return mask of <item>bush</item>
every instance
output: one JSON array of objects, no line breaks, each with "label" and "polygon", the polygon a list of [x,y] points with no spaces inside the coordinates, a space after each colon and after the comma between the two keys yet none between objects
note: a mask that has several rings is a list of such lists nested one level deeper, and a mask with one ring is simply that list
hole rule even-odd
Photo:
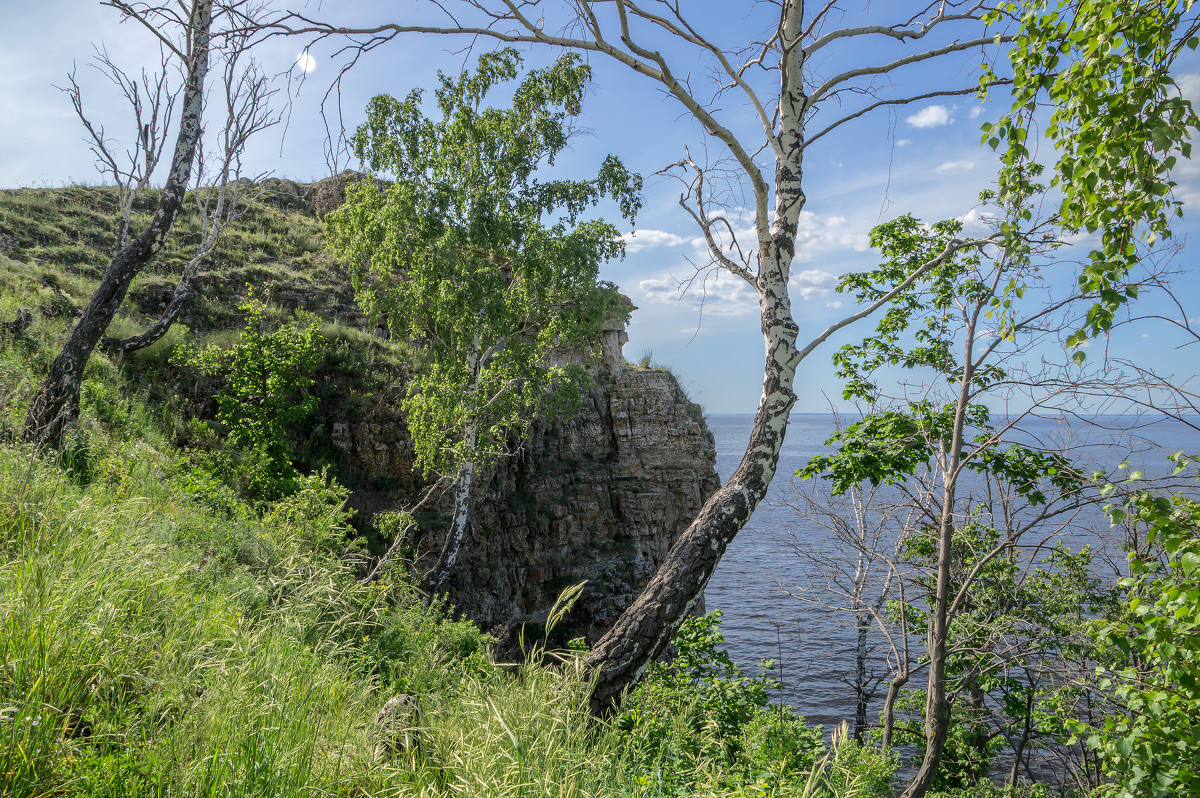
[{"label": "bush", "polygon": [[226,425],[230,443],[258,453],[259,461],[249,471],[251,495],[270,502],[295,491],[297,473],[291,462],[293,445],[287,434],[288,428],[309,418],[316,406],[317,399],[306,391],[313,383],[313,373],[323,354],[325,342],[316,321],[303,330],[284,325],[268,332],[267,306],[260,300],[251,299],[240,307],[248,319],[236,343],[228,351],[212,345],[202,350],[186,345],[177,347],[173,364],[223,377],[225,383],[217,396],[219,421]]},{"label": "bush", "polygon": [[[1129,554],[1130,576],[1119,583],[1123,605],[1093,627],[1092,634],[1099,650],[1110,655],[1098,670],[1101,690],[1111,695],[1115,706],[1098,730],[1077,722],[1071,725],[1099,755],[1112,784],[1106,794],[1126,798],[1157,798],[1200,794],[1200,642],[1200,503],[1191,495],[1162,496],[1139,490],[1122,507],[1108,509],[1114,523],[1130,520],[1139,536],[1163,554],[1160,559],[1134,551]],[[1187,459],[1176,456],[1177,473],[1191,464]]]},{"label": "bush", "polygon": [[379,618],[377,631],[372,635],[363,659],[364,669],[378,679],[385,694],[401,692],[417,696],[431,695],[456,696],[468,678],[494,672],[488,650],[493,640],[470,621],[454,619],[452,608],[436,601],[428,607],[424,607],[406,576],[393,567],[385,570],[381,581],[385,586],[395,577],[388,588],[394,595],[392,606]]},{"label": "bush", "polygon": [[345,510],[350,492],[329,474],[327,466],[317,474],[296,478],[294,492],[271,505],[263,517],[263,525],[269,534],[295,540],[306,550],[336,553],[346,549],[347,520],[354,515],[354,510]]},{"label": "bush", "polygon": [[[672,641],[679,654],[669,662],[658,661],[649,668],[642,682],[630,695],[617,724],[629,732],[636,745],[649,751],[679,745],[689,754],[697,754],[710,742],[718,742],[730,756],[735,754],[744,728],[767,706],[772,682],[764,677],[748,678],[719,645],[724,641],[718,630],[721,613],[717,611],[706,616],[686,620]],[[681,719],[689,727],[692,734],[679,727]],[[683,737],[675,739],[676,732],[683,732]]]},{"label": "bush", "polygon": [[787,795],[887,798],[897,763],[894,757],[847,739],[843,729],[828,754],[821,726],[811,727],[789,707],[768,705],[769,691],[777,685],[765,675],[748,678],[720,647],[719,612],[686,621],[674,639],[679,655],[669,663],[659,662],[651,667],[642,683],[630,694],[615,724],[624,767],[636,794],[655,795],[665,794]]}]

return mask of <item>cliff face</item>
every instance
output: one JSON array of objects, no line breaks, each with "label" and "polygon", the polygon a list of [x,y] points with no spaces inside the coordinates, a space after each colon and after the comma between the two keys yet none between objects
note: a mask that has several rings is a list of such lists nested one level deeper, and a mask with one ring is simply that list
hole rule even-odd
[{"label": "cliff face", "polygon": [[673,376],[665,372],[622,370],[597,386],[577,416],[538,431],[519,455],[496,470],[477,508],[474,534],[466,542],[448,586],[452,600],[487,628],[510,628],[525,622],[536,633],[562,589],[585,579],[588,583],[563,628],[594,641],[611,625],[651,577],[677,536],[682,533],[720,482],[714,468],[715,448],[697,407],[683,396]]},{"label": "cliff face", "polygon": [[[475,509],[475,522],[444,589],[459,610],[502,638],[525,623],[530,636],[538,635],[555,600],[565,587],[587,579],[587,586],[561,629],[566,634],[596,640],[629,604],[653,574],[670,547],[720,483],[715,470],[715,447],[698,406],[686,399],[673,376],[667,372],[626,368],[621,351],[625,325],[615,322],[607,330],[592,388],[577,414],[534,429],[529,440],[481,481]],[[416,489],[406,432],[392,425],[339,423],[333,425],[333,444],[363,472],[389,479],[400,494]],[[446,524],[440,525],[424,548],[435,549]]]}]

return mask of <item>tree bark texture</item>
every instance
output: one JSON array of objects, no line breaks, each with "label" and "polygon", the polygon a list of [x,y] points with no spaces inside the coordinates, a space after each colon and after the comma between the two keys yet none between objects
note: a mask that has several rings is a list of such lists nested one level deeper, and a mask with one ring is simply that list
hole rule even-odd
[{"label": "tree bark texture", "polygon": [[[776,471],[791,409],[795,402],[794,381],[801,354],[797,347],[798,327],[793,318],[788,286],[799,217],[806,199],[801,185],[804,142],[804,112],[808,103],[802,84],[804,51],[799,45],[787,48],[780,99],[780,123],[775,135],[776,178],[774,204],[769,231],[760,225],[758,267],[755,285],[759,297],[765,352],[763,388],[748,446],[734,474],[709,500],[669,552],[648,585],[595,646],[586,661],[596,678],[590,704],[593,714],[607,714],[661,652],[700,598],[722,555],[763,498]],[[801,32],[802,3],[787,2],[782,33],[786,41],[799,42]],[[767,217],[765,190],[757,196],[760,220]]]},{"label": "tree bark texture", "polygon": [[106,353],[125,353],[138,350],[152,345],[162,338],[178,318],[192,295],[192,284],[200,263],[210,250],[206,249],[194,256],[185,269],[184,273],[173,294],[170,302],[160,319],[141,334],[123,339],[107,337],[103,338],[100,345]]},{"label": "tree bark texture", "polygon": [[[439,591],[449,575],[455,563],[470,522],[471,489],[474,472],[474,461],[466,461],[460,466],[455,485],[455,507],[453,519],[438,559],[433,568],[423,579],[420,588],[430,600]],[[473,428],[469,437],[474,438]]]},{"label": "tree bark texture", "polygon": [[865,742],[868,729],[867,715],[869,702],[873,692],[868,685],[867,664],[869,655],[868,640],[869,627],[872,621],[868,613],[861,609],[856,612],[856,651],[854,688],[856,703],[856,709],[853,739],[861,745]]},{"label": "tree bark texture", "polygon": [[982,305],[978,304],[968,322],[962,371],[950,445],[942,467],[943,492],[938,534],[938,562],[934,604],[928,635],[929,666],[925,720],[926,747],[920,768],[901,798],[922,798],[931,786],[940,764],[948,734],[952,708],[947,688],[947,667],[950,618],[951,569],[953,554],[953,541],[956,523],[954,516],[957,482],[962,470],[962,453],[966,415],[973,379],[973,353],[974,333]]},{"label": "tree bark texture", "polygon": [[906,685],[910,677],[907,668],[895,674],[890,681],[881,714],[883,719],[881,744],[884,751],[890,750],[895,727],[895,719],[894,708],[901,689]]},{"label": "tree bark texture", "polygon": [[78,416],[82,376],[89,357],[104,334],[125,297],[132,281],[161,248],[171,230],[184,198],[201,133],[204,86],[208,67],[213,0],[196,0],[191,10],[189,38],[192,44],[179,131],[170,171],[161,194],[155,214],[145,231],[115,254],[83,314],[50,368],[47,378],[30,404],[25,423],[24,439],[39,446],[58,446],[67,428]]}]

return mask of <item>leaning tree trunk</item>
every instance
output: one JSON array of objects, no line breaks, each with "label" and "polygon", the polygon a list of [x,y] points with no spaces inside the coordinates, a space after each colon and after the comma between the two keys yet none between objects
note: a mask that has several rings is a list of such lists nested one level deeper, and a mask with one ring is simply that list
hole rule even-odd
[{"label": "leaning tree trunk", "polygon": [[895,717],[894,708],[900,691],[908,682],[910,676],[907,666],[900,671],[894,674],[889,683],[887,694],[885,698],[881,714],[883,720],[881,746],[884,752],[890,751],[895,727]]},{"label": "leaning tree trunk", "polygon": [[208,255],[209,249],[196,254],[187,265],[167,307],[160,319],[144,332],[138,335],[123,339],[104,337],[99,346],[108,353],[125,353],[138,350],[152,345],[162,338],[173,325],[192,296],[192,285],[201,261]]},{"label": "leaning tree trunk", "polygon": [[455,485],[455,508],[452,523],[438,558],[431,571],[421,580],[420,589],[430,601],[440,589],[448,577],[456,561],[462,542],[470,525],[471,488],[474,474],[474,461],[467,461],[460,466]]},{"label": "leaning tree trunk", "polygon": [[764,335],[768,344],[764,386],[748,447],[734,475],[708,500],[683,535],[675,542],[650,582],[611,628],[596,644],[586,661],[597,677],[590,703],[595,714],[604,714],[614,706],[624,690],[636,683],[648,665],[660,655],[667,643],[699,599],[726,548],[742,528],[766,492],[776,470],[788,420],[796,398],[792,389],[798,352],[795,345],[797,329],[791,317],[784,270],[777,267],[767,272],[767,280],[760,280]]},{"label": "leaning tree trunk", "polygon": [[[685,532],[677,540],[647,586],[594,647],[586,660],[595,680],[590,702],[593,714],[607,714],[664,649],[679,626],[699,600],[725,550],[762,500],[776,471],[791,409],[796,399],[793,389],[796,369],[803,355],[797,348],[798,327],[792,316],[788,280],[795,251],[798,220],[806,199],[802,189],[802,161],[804,142],[804,114],[808,100],[801,81],[804,54],[802,48],[792,47],[785,56],[787,81],[781,92],[774,206],[770,230],[760,230],[758,268],[755,284],[759,298],[765,349],[763,388],[747,450],[731,478],[708,500]],[[789,9],[784,39],[799,40],[801,19],[797,6]],[[768,201],[765,190],[755,198],[762,208]]]},{"label": "leaning tree trunk", "polygon": [[[478,419],[472,418],[467,421],[463,435],[467,459],[459,465],[455,485],[455,504],[452,524],[433,569],[421,580],[420,589],[430,602],[446,581],[456,561],[463,540],[470,525],[471,493],[476,462],[474,454],[478,439]],[[474,404],[470,400],[476,398],[480,390],[480,372],[482,367],[481,338],[476,334],[468,361],[472,381],[468,393],[468,404]]]},{"label": "leaning tree trunk", "polygon": [[132,280],[159,251],[171,230],[184,198],[201,132],[204,85],[207,71],[213,0],[195,0],[189,22],[192,46],[179,132],[171,167],[154,216],[145,231],[115,254],[82,316],[51,366],[45,382],[32,401],[25,421],[24,438],[41,446],[58,446],[68,426],[78,416],[81,379],[87,362],[125,297]]}]

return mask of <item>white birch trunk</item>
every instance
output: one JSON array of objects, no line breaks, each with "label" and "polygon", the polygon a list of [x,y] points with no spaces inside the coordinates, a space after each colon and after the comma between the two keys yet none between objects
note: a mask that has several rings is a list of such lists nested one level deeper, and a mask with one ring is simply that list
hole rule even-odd
[{"label": "white birch trunk", "polygon": [[[470,523],[471,493],[475,468],[475,454],[477,443],[477,421],[473,416],[466,423],[463,434],[464,451],[468,453],[466,458],[459,466],[455,482],[455,503],[453,519],[437,561],[432,569],[422,580],[420,588],[430,600],[443,586],[454,565]],[[481,340],[476,336],[468,363],[472,379],[469,394],[470,399],[476,397],[479,391],[479,375],[482,365]]]},{"label": "white birch trunk", "polygon": [[[709,500],[669,552],[648,585],[595,646],[586,661],[597,675],[590,706],[595,714],[609,712],[624,691],[637,682],[646,668],[659,656],[684,619],[699,600],[722,554],[762,500],[776,471],[791,409],[796,401],[793,386],[800,354],[797,348],[798,327],[792,316],[788,284],[795,249],[798,219],[806,200],[802,188],[803,120],[807,99],[802,82],[803,50],[799,46],[788,48],[782,74],[780,127],[776,134],[776,192],[773,212],[767,213],[765,196],[758,197],[760,218],[771,217],[770,231],[760,228],[757,285],[765,350],[763,388],[748,447],[732,477]],[[802,3],[787,0],[783,36],[798,43],[801,32]]]},{"label": "white birch trunk", "polygon": [[191,8],[189,38],[192,44],[179,131],[170,171],[160,197],[158,208],[147,229],[114,256],[89,304],[53,363],[43,385],[30,404],[25,423],[24,436],[27,441],[44,446],[58,446],[68,426],[78,417],[81,383],[85,366],[123,300],[133,279],[161,248],[171,230],[184,198],[202,129],[204,86],[208,68],[213,0],[196,0]]}]

